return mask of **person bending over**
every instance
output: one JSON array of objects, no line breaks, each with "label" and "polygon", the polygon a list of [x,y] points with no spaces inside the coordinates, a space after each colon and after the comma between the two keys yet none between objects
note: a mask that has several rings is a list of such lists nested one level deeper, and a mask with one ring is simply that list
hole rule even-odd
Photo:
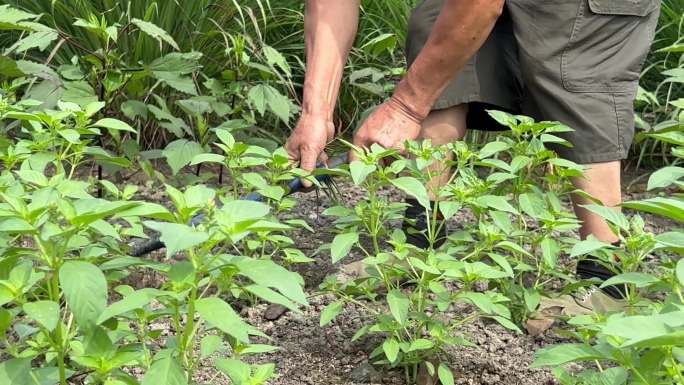
[{"label": "person bending over", "polygon": [[[553,148],[560,156],[586,166],[585,178],[576,178],[573,185],[613,208],[621,204],[620,161],[626,157],[634,135],[634,114],[633,107],[639,75],[653,39],[661,2],[657,0],[422,0],[412,13],[408,27],[407,56],[409,67],[405,76],[397,85],[392,96],[370,115],[354,136],[354,144],[364,148],[376,143],[386,148],[401,148],[406,140],[429,139],[438,146],[464,138],[468,121],[478,121],[486,126],[484,109],[492,108],[528,115],[538,120],[559,121],[576,130],[562,135],[574,146]],[[324,149],[335,133],[333,116],[345,64],[356,34],[359,16],[359,0],[306,0],[305,20],[307,64],[301,117],[285,146],[292,160],[305,170],[314,170],[316,163],[326,161]],[[580,237],[585,238],[591,234],[601,241],[614,243],[619,240],[603,219],[580,206],[591,202],[579,196],[573,196],[575,213],[581,222]],[[577,264],[579,277],[607,279],[611,273],[597,263],[587,259]],[[407,199],[406,221],[419,231],[425,228],[425,212],[413,201]],[[409,234],[409,241],[419,247],[427,247],[426,237]],[[434,190],[450,178],[447,173],[435,178],[428,190]],[[616,298],[621,297],[618,288],[608,288],[607,293]],[[433,165],[433,170],[442,170],[441,165]]]}]

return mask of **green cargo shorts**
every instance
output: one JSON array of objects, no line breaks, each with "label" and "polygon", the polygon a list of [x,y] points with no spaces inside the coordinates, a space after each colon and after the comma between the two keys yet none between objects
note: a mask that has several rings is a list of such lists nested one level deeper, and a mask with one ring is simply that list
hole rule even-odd
[{"label": "green cargo shorts", "polygon": [[[575,146],[553,148],[563,157],[582,164],[598,163],[623,159],[627,156],[634,134],[634,103],[639,76],[653,40],[659,14],[660,0],[507,0],[505,8],[492,33],[484,45],[450,84],[434,105],[434,109],[443,109],[465,103],[469,104],[468,128],[499,130],[484,110],[494,108],[531,116],[538,120],[559,121],[576,130],[563,136]],[[407,58],[410,65],[425,44],[443,4],[443,0],[424,0],[417,6],[410,19],[407,43]]]}]

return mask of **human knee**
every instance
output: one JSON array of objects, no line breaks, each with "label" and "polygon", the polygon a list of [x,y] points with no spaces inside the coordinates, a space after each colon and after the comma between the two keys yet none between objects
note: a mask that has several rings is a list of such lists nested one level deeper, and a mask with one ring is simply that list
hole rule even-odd
[{"label": "human knee", "polygon": [[424,122],[422,127],[421,134],[421,139],[429,139],[436,144],[443,144],[462,139],[465,134],[466,128],[467,105],[459,105],[448,109],[432,111]]}]

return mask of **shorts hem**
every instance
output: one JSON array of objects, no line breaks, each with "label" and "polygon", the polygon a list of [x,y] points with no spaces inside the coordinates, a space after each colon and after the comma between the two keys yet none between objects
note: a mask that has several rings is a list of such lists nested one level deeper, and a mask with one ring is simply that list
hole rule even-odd
[{"label": "shorts hem", "polygon": [[590,164],[611,162],[616,161],[620,161],[628,158],[628,151],[622,151],[593,154],[581,154],[583,155],[572,154],[571,149],[570,152],[566,154],[559,154],[561,157],[569,160],[579,164]]},{"label": "shorts hem", "polygon": [[512,106],[505,106],[499,101],[486,100],[486,99],[477,94],[472,95],[455,97],[449,98],[441,98],[437,100],[434,104],[432,108],[433,111],[442,110],[453,107],[459,105],[473,103],[481,103],[490,105],[506,110],[513,110]]}]

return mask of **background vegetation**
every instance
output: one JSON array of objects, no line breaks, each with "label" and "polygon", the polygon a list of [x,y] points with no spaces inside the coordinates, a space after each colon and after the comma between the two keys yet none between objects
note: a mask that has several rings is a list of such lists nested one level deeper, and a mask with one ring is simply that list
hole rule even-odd
[{"label": "background vegetation", "polygon": [[[191,383],[209,365],[238,385],[267,383],[274,375],[274,364],[254,364],[250,357],[275,351],[264,334],[244,320],[232,307],[269,301],[295,312],[308,304],[303,279],[290,267],[312,261],[291,238],[293,231],[314,231],[303,219],[291,217],[296,201],[289,197],[304,173],[290,167],[281,145],[297,118],[304,72],[302,0],[46,1],[5,0],[0,6],[0,378],[13,385],[66,383],[123,384]],[[608,283],[627,285],[626,311],[608,317],[598,312],[570,319],[563,332],[578,343],[553,346],[538,352],[536,366],[550,366],[563,385],[684,384],[684,309],[684,237],[679,229],[654,235],[638,213],[621,214],[598,204],[585,207],[606,219],[623,244],[620,248],[574,235],[579,224],[566,203],[574,192],[569,179],[580,176],[582,169],[545,148],[545,143],[564,143],[556,135],[569,127],[493,111],[491,116],[512,131],[487,143],[476,137],[434,149],[429,143],[411,143],[409,159],[376,145],[351,164],[329,172],[352,181],[366,195],[354,207],[334,206],[323,213],[334,218],[334,239],[317,252],[329,251],[334,264],[342,261],[354,248],[376,272],[348,284],[330,276],[319,289],[337,298],[321,312],[321,328],[335,319],[346,306],[360,306],[375,323],[361,328],[353,339],[377,333],[385,340],[369,355],[375,364],[404,369],[407,384],[415,381],[421,362],[446,385],[455,383],[449,361],[443,359],[446,347],[473,344],[458,333],[461,325],[488,317],[516,333],[539,314],[541,300],[562,285],[566,294],[593,282],[577,281],[562,258],[596,258],[618,275]],[[684,0],[665,0],[654,46],[643,73],[636,105],[640,132],[629,165],[667,166],[652,174],[646,189],[659,191],[657,197],[624,203],[627,208],[667,218],[674,228],[684,223],[683,169],[677,165],[684,157]],[[389,95],[405,68],[403,45],[411,1],[363,1],[363,19],[345,78],[336,118],[341,135],[349,134],[366,112]],[[429,215],[429,246],[422,250],[407,244],[404,232],[392,229],[405,207],[380,192],[395,188],[416,199]],[[425,186],[435,174],[425,169],[451,152],[450,182],[439,191],[440,203],[431,207]],[[166,258],[138,258],[130,243],[147,231],[157,232],[166,246]],[[451,219],[464,210],[474,215],[439,248],[437,213]],[[158,288],[128,286],[130,273],[152,274],[162,277]],[[472,312],[455,323],[442,317],[453,304],[466,304]],[[139,191],[142,185],[162,191],[163,206]],[[582,370],[568,373],[559,365],[582,361]],[[168,325],[168,335],[150,327],[154,322]],[[140,181],[131,178],[141,171],[148,175]]]}]

